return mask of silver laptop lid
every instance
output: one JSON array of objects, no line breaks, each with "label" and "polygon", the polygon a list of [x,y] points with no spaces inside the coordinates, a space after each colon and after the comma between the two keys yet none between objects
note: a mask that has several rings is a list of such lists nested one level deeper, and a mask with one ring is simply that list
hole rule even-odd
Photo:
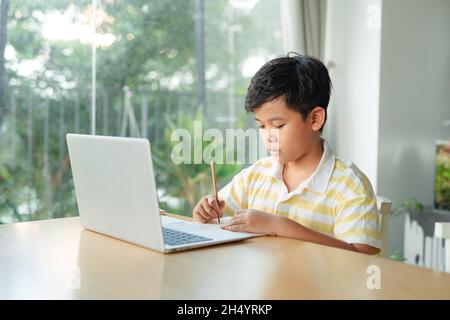
[{"label": "silver laptop lid", "polygon": [[72,134],[67,134],[67,140],[72,171],[79,213],[82,225],[87,229],[106,234],[110,236],[163,252],[164,246],[157,196],[150,150],[150,142],[146,139]]}]

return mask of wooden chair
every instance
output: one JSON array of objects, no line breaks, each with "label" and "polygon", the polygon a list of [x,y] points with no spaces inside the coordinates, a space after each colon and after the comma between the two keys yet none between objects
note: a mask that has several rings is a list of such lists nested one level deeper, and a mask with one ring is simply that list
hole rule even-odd
[{"label": "wooden chair", "polygon": [[383,257],[389,257],[388,248],[388,232],[389,216],[391,212],[392,202],[391,200],[385,197],[381,196],[377,196],[377,207],[380,213],[379,219],[379,223],[381,235],[382,249],[379,255]]},{"label": "wooden chair", "polygon": [[448,222],[436,222],[435,225],[434,236],[436,237],[445,239],[445,260],[444,267],[446,272],[450,272],[450,223]]}]

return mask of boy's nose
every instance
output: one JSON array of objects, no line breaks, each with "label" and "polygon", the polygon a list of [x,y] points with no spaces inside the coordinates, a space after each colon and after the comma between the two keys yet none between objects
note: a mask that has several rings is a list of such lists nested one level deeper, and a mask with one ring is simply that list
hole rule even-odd
[{"label": "boy's nose", "polygon": [[260,133],[262,140],[266,146],[270,149],[272,146],[275,147],[279,144],[279,133],[276,131],[278,130],[265,130],[267,131],[260,132]]},{"label": "boy's nose", "polygon": [[269,130],[269,131],[266,137],[266,141],[269,143],[278,143],[279,139],[279,131],[277,130]]}]

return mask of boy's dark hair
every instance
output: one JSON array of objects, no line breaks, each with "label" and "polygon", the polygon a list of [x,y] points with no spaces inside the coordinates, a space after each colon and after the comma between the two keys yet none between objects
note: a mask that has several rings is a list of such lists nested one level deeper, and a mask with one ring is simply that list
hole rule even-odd
[{"label": "boy's dark hair", "polygon": [[252,78],[245,100],[245,108],[248,112],[252,112],[266,103],[282,97],[287,107],[295,111],[299,112],[305,121],[311,110],[318,106],[322,107],[325,111],[325,122],[326,120],[326,112],[330,97],[330,93],[332,85],[327,69],[322,62],[314,58],[295,53],[292,57],[290,52],[286,57],[282,57],[271,60],[262,66]]}]

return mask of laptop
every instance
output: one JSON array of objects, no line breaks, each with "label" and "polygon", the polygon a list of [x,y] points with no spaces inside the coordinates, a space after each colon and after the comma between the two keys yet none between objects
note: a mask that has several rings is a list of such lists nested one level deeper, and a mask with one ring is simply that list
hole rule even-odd
[{"label": "laptop", "polygon": [[[67,141],[76,197],[81,224],[84,228],[157,251],[167,253],[247,239],[259,235],[250,233],[232,232],[221,229],[219,223],[200,224],[162,215],[160,213],[151,155],[150,141],[146,139],[75,134],[66,134]],[[221,219],[222,224],[228,219]]]}]

